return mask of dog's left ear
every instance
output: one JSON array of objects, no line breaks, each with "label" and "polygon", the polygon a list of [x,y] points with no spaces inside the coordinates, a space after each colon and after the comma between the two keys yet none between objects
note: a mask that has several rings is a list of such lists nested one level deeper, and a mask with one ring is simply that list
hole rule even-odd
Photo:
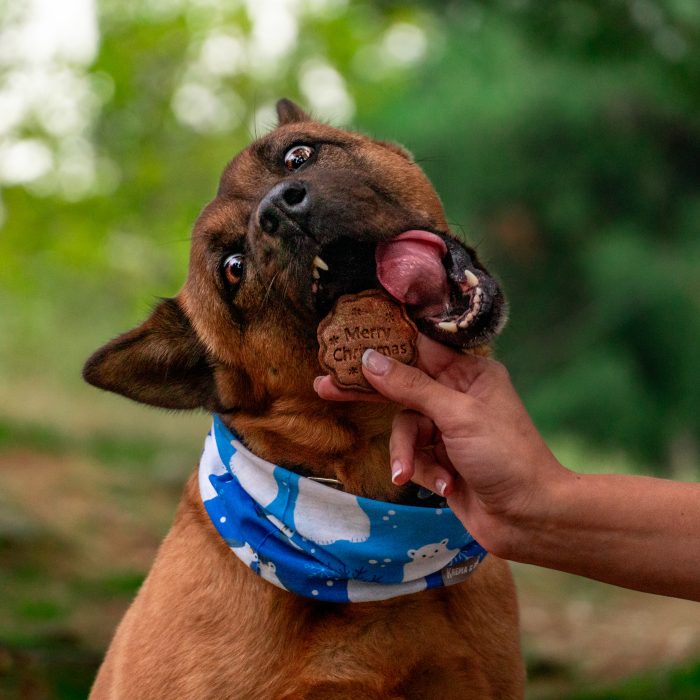
[{"label": "dog's left ear", "polygon": [[406,148],[402,145],[395,142],[382,141],[378,141],[377,143],[398,155],[402,156],[410,162],[414,164],[415,160],[413,154]]},{"label": "dog's left ear", "polygon": [[311,117],[292,101],[286,98],[281,98],[276,104],[276,108],[278,119],[278,126],[299,122],[311,121]]},{"label": "dog's left ear", "polygon": [[191,409],[203,407],[215,411],[217,402],[214,378],[205,350],[177,299],[165,299],[156,306],[149,318],[139,326],[107,343],[90,357],[83,368],[83,377],[89,383],[100,388],[121,394],[138,402],[171,409]]}]

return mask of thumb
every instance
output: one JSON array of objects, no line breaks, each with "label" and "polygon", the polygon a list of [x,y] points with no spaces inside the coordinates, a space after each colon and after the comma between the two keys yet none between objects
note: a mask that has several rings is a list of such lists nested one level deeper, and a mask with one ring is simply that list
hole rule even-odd
[{"label": "thumb", "polygon": [[368,382],[380,393],[387,398],[430,417],[437,426],[458,407],[467,397],[463,394],[452,389],[436,381],[419,369],[398,362],[372,349],[367,349],[362,357],[363,373]]}]

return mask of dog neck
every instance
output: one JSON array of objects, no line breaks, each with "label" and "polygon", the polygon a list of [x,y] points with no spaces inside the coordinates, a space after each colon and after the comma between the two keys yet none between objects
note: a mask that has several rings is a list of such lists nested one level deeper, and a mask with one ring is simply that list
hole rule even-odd
[{"label": "dog neck", "polygon": [[337,479],[348,492],[370,498],[395,502],[400,499],[401,489],[393,485],[390,479],[388,446],[392,421],[397,409],[393,404],[371,403],[329,403],[312,396],[285,396],[271,401],[263,414],[243,411],[222,415],[223,422],[238,434],[254,453],[266,460],[281,465],[306,476]]},{"label": "dog neck", "polygon": [[212,523],[233,553],[260,576],[276,586],[312,599],[341,603],[376,601],[457,583],[470,575],[486,554],[450,509],[394,504],[337,491],[261,458],[252,452],[221,421],[219,416],[214,416],[212,428],[206,439],[200,462],[198,478],[203,505]]}]

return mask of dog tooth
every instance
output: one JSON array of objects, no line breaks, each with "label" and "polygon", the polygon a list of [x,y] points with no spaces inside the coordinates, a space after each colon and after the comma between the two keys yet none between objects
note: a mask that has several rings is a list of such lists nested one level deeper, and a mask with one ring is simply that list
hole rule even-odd
[{"label": "dog tooth", "polygon": [[313,262],[313,266],[316,268],[320,268],[321,270],[328,271],[329,269],[328,265],[318,256],[318,255],[314,257]]},{"label": "dog tooth", "polygon": [[474,311],[470,311],[458,324],[459,328],[465,329],[474,319],[475,315]]},{"label": "dog tooth", "polygon": [[479,286],[479,279],[474,273],[467,269],[465,269],[465,280],[469,288],[473,288]]},{"label": "dog tooth", "polygon": [[438,327],[446,331],[453,333],[457,332],[458,328],[457,324],[454,322],[438,322]]},{"label": "dog tooth", "polygon": [[317,268],[315,266],[312,271],[312,275],[314,279],[319,279],[320,277],[320,275]]}]

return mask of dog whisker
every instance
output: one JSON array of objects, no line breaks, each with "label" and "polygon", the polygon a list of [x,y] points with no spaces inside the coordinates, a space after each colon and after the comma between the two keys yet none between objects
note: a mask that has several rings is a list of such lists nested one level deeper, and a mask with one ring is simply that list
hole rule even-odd
[{"label": "dog whisker", "polygon": [[281,273],[281,271],[279,271],[274,274],[267,287],[266,291],[260,304],[258,310],[262,309],[265,305],[274,284],[277,279]]}]

